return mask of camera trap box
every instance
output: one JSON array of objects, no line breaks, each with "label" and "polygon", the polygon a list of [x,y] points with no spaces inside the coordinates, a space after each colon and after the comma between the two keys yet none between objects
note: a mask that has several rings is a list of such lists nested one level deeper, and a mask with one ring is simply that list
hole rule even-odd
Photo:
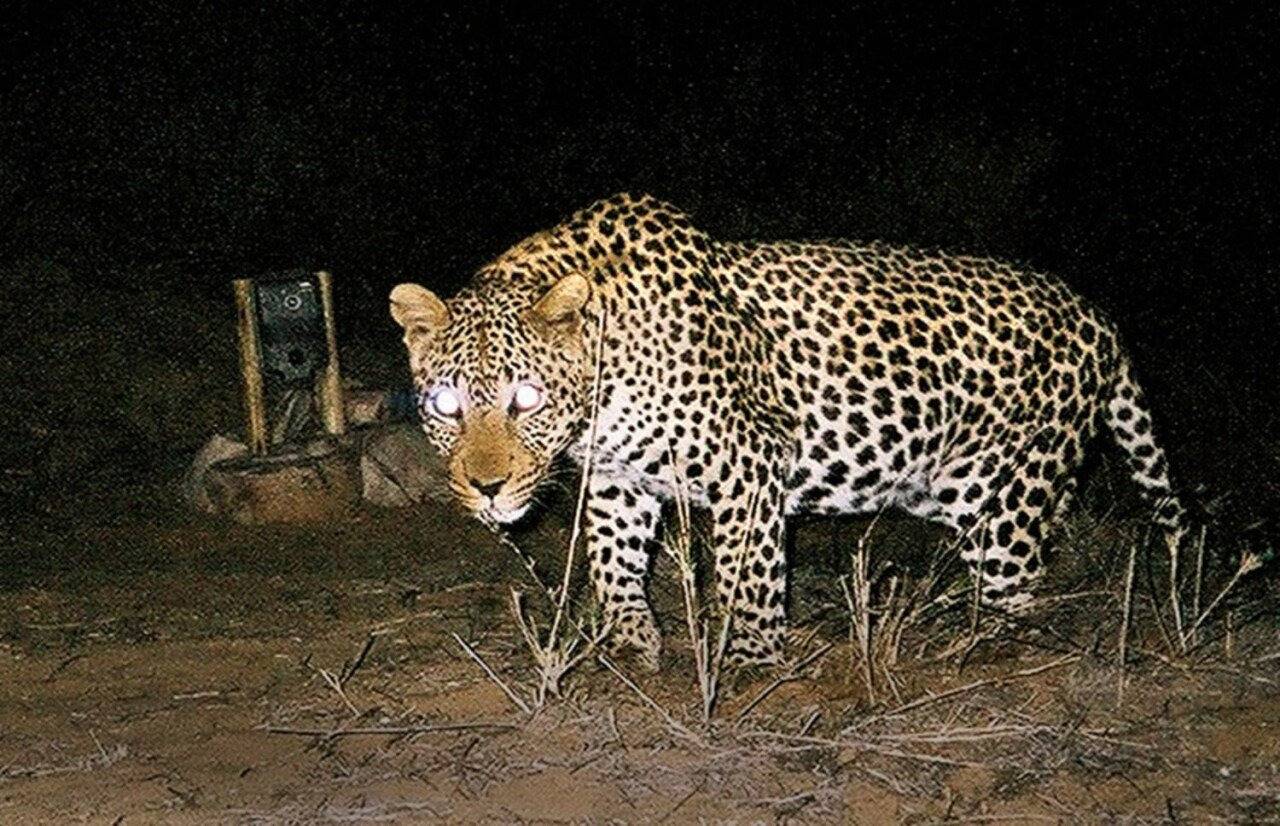
[{"label": "camera trap box", "polygon": [[299,270],[273,276],[271,280],[255,281],[255,295],[263,372],[282,386],[294,388],[310,388],[329,360],[327,346],[324,311],[317,279],[307,272]]}]

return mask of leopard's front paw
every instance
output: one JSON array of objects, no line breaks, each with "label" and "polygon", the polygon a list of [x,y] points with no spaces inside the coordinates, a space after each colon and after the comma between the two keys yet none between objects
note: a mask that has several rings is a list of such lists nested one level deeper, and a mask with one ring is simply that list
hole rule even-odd
[{"label": "leopard's front paw", "polygon": [[1000,591],[989,589],[985,590],[982,595],[983,606],[1010,615],[1028,614],[1038,604],[1034,593],[1024,588],[1011,588]]},{"label": "leopard's front paw", "polygon": [[659,669],[662,644],[661,636],[651,611],[647,610],[638,610],[617,614],[608,624],[608,631],[605,641],[605,646],[610,655],[634,659],[648,673],[656,673]]},{"label": "leopard's front paw", "polygon": [[731,667],[739,669],[754,667],[772,667],[782,664],[785,660],[785,636],[780,632],[771,632],[767,634],[736,634],[731,637],[725,655],[725,663]]}]

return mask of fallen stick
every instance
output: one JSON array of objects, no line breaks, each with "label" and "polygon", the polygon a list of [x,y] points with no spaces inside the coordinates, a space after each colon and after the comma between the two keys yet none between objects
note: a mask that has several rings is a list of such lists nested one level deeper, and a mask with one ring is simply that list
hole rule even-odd
[{"label": "fallen stick", "polygon": [[366,736],[388,735],[401,736],[415,734],[472,730],[513,730],[519,727],[513,724],[490,722],[476,722],[396,727],[392,726],[372,727],[360,727],[334,730],[270,726],[266,727],[265,731],[270,734],[320,737],[328,739],[347,736]]},{"label": "fallen stick", "polygon": [[354,675],[364,663],[367,657],[377,640],[377,635],[370,633],[367,636],[362,648],[354,660],[346,664],[338,678],[338,684],[343,687]]},{"label": "fallen stick", "polygon": [[521,711],[527,715],[532,716],[532,710],[510,687],[506,685],[478,654],[455,632],[451,635],[462,648],[484,671],[489,677]]},{"label": "fallen stick", "polygon": [[360,710],[353,704],[346,694],[340,681],[337,675],[323,668],[317,668],[316,670],[323,680],[340,698],[350,711],[354,719],[359,718],[361,714]]},{"label": "fallen stick", "polygon": [[951,767],[987,767],[985,763],[970,761],[958,760],[928,753],[910,752],[885,747],[878,743],[865,741],[847,740],[809,736],[803,736],[767,731],[748,731],[743,736],[754,739],[772,739],[810,748],[815,747],[830,747],[869,752],[885,756]]},{"label": "fallen stick", "polygon": [[833,648],[833,644],[829,643],[820,647],[793,665],[782,675],[776,678],[762,690],[746,705],[739,711],[735,718],[735,722],[741,722],[758,706],[777,689],[787,683],[802,679],[802,671]]},{"label": "fallen stick", "polygon": [[1133,605],[1133,591],[1136,568],[1137,545],[1131,543],[1130,551],[1127,564],[1121,626],[1117,650],[1117,669],[1118,673],[1117,696],[1117,706],[1123,703],[1126,680],[1126,670],[1128,654],[1128,641]]},{"label": "fallen stick", "polygon": [[47,676],[44,680],[45,683],[51,682],[64,670],[72,664],[88,656],[83,653],[76,653],[62,660]]},{"label": "fallen stick", "polygon": [[643,703],[660,715],[665,721],[672,732],[700,746],[707,744],[672,716],[669,712],[647,694],[633,681],[622,672],[609,658],[602,654],[597,654],[596,658],[598,662],[608,670],[641,699]]},{"label": "fallen stick", "polygon": [[877,716],[879,718],[887,718],[902,715],[920,708],[983,688],[1035,675],[1076,662],[1081,659],[1082,654],[1073,654],[1036,667],[997,677],[983,679],[949,690],[917,699]]}]

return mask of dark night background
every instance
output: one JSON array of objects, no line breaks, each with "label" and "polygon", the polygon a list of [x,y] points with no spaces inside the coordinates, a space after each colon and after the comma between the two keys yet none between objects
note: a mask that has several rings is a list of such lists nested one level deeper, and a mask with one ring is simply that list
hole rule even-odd
[{"label": "dark night background", "polygon": [[1275,37],[1273,13],[1217,4],[1094,7],[1090,4],[867,4],[726,11],[712,4],[646,5],[643,10],[543,4],[422,4],[323,11],[313,3],[85,4],[73,9],[24,0],[7,4],[0,48],[0,259],[14,306],[4,333],[7,443],[51,449],[52,432],[93,431],[99,444],[113,431],[154,446],[141,463],[238,421],[228,279],[275,268],[326,267],[335,271],[349,373],[375,363],[403,381],[397,332],[385,314],[386,289],[408,277],[448,293],[488,256],[615,189],[648,191],[677,203],[718,236],[879,238],[1012,258],[1060,274],[1116,317],[1142,366],[1178,474],[1185,483],[1275,501],[1280,443],[1275,437],[1277,276]]},{"label": "dark night background", "polygon": [[[317,0],[79,2],[0,0],[0,822],[738,822],[1276,822],[1280,804],[1280,613],[1280,279],[1278,250],[1280,3],[1034,2],[742,3],[351,3],[341,9]],[[996,256],[1055,273],[1112,315],[1131,348],[1179,491],[1200,531],[1170,560],[1116,451],[1095,450],[1080,500],[1049,538],[1059,547],[1036,610],[989,621],[955,576],[955,537],[911,517],[797,518],[787,544],[792,660],[784,670],[716,673],[713,556],[695,515],[693,590],[681,566],[657,553],[648,585],[668,644],[661,674],[597,668],[596,645],[565,646],[594,627],[586,570],[574,577],[574,479],[553,473],[540,518],[512,530],[519,556],[452,501],[413,426],[360,428],[332,454],[351,487],[307,459],[289,485],[255,468],[222,476],[264,486],[192,482],[196,451],[244,428],[231,279],[302,267],[333,272],[343,375],[376,391],[409,384],[400,330],[388,316],[389,288],[410,279],[447,294],[512,243],[622,189],[665,197],[716,238],[880,240]],[[355,462],[382,455],[396,465],[377,487],[418,501],[402,508],[361,501]],[[567,661],[563,697],[541,697]],[[191,502],[217,493],[217,514]]]}]

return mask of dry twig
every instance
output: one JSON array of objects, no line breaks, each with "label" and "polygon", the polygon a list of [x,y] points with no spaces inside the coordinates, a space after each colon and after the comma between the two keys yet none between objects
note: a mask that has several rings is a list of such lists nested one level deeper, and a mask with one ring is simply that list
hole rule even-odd
[{"label": "dry twig", "polygon": [[762,690],[738,712],[735,718],[736,722],[740,723],[773,692],[784,684],[803,678],[805,669],[825,655],[834,646],[828,642],[790,666],[785,673],[776,678]]},{"label": "dry twig", "polygon": [[1132,614],[1133,587],[1136,568],[1137,544],[1131,544],[1126,570],[1124,598],[1122,605],[1122,619],[1118,644],[1117,663],[1118,675],[1117,698],[1118,703],[1122,702],[1125,688],[1129,630]]},{"label": "dry twig", "polygon": [[1196,619],[1192,625],[1180,639],[1182,646],[1185,650],[1189,637],[1194,635],[1208,617],[1234,588],[1242,578],[1262,567],[1264,561],[1261,557],[1251,552],[1243,554],[1237,569],[1231,578],[1211,603]]},{"label": "dry twig", "polygon": [[[1037,675],[1075,662],[1081,659],[1081,654],[1072,654],[1042,665],[1004,675],[980,680],[936,694],[925,696],[878,715],[871,719],[883,719],[903,715],[935,703],[951,699],[983,688]],[[845,732],[861,728],[861,723],[846,729]]]},{"label": "dry twig", "polygon": [[323,668],[316,668],[315,670],[325,683],[335,692],[351,713],[353,717],[359,717],[361,713],[348,697],[345,691],[339,676],[328,670]]},{"label": "dry twig", "polygon": [[521,711],[527,715],[532,715],[532,710],[490,667],[471,646],[466,643],[455,631],[452,636],[465,653],[482,668],[486,674]]},{"label": "dry twig", "polygon": [[672,731],[681,737],[700,746],[706,745],[705,741],[699,737],[677,720],[664,708],[645,692],[613,663],[611,659],[603,654],[597,654],[596,660],[640,698],[643,703],[662,717]]},{"label": "dry twig", "polygon": [[433,724],[410,726],[387,726],[328,729],[284,727],[286,726],[269,726],[264,730],[270,734],[317,737],[325,739],[352,736],[402,736],[429,733],[450,732],[474,730],[513,730],[519,727],[512,724],[495,722],[475,722],[468,723]]}]

